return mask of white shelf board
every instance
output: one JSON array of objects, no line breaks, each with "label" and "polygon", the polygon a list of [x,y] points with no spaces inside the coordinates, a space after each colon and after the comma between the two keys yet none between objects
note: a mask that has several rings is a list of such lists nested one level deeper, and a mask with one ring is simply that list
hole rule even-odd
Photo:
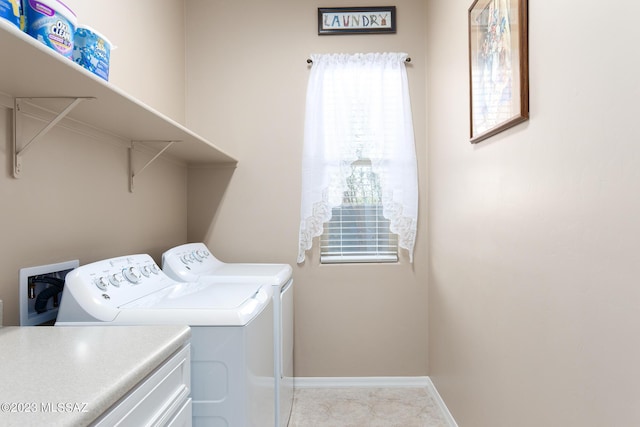
[{"label": "white shelf board", "polygon": [[97,99],[84,102],[69,114],[70,118],[130,141],[153,141],[157,140],[178,141],[165,153],[189,164],[199,165],[203,164],[236,163],[236,159],[216,146],[175,121],[139,101],[112,84],[103,80],[24,33],[4,19],[0,19],[0,92],[15,98],[44,97],[93,97]]}]

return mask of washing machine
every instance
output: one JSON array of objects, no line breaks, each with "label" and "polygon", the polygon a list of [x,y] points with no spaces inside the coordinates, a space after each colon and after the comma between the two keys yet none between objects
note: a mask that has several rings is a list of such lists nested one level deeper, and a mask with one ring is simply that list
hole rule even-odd
[{"label": "washing machine", "polygon": [[249,263],[226,263],[218,260],[204,243],[199,242],[181,245],[168,250],[162,255],[162,269],[170,277],[178,281],[193,282],[253,283],[271,284],[273,291],[273,299],[275,315],[274,322],[274,330],[275,344],[274,348],[275,376],[275,426],[286,427],[290,417],[293,401],[293,358],[294,332],[293,327],[294,312],[292,268],[289,264]]},{"label": "washing machine", "polygon": [[178,282],[166,275],[148,254],[139,254],[100,261],[80,266],[67,274],[55,326],[103,325],[183,324],[191,326],[191,375],[193,414],[193,425],[198,427],[241,426],[267,426],[275,416],[273,404],[275,397],[275,378],[273,354],[273,286],[261,284],[257,281],[231,284],[222,282],[211,285],[200,282]]}]

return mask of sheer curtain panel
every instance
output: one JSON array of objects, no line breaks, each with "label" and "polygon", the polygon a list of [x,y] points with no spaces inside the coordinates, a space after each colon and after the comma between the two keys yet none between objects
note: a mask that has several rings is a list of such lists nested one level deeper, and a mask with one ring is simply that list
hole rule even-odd
[{"label": "sheer curtain panel", "polygon": [[313,238],[322,235],[324,223],[331,219],[332,209],[341,205],[353,162],[365,159],[370,160],[373,170],[380,178],[383,214],[390,222],[390,230],[398,236],[398,246],[406,249],[412,263],[418,211],[418,188],[416,155],[407,75],[405,65],[407,53],[368,53],[364,54],[311,54],[312,64],[307,90],[302,171],[301,219],[300,226],[298,263],[304,262],[306,251],[312,247]]}]

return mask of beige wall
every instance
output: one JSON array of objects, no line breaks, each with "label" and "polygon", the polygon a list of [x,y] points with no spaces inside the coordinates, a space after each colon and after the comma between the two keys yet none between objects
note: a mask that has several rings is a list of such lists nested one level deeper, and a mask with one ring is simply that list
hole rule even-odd
[{"label": "beige wall", "polygon": [[111,65],[109,81],[163,114],[180,123],[184,123],[185,59],[184,13],[185,7],[185,0],[145,0],[139,1],[117,0],[67,0],[63,1],[77,14],[79,24],[88,25],[108,38],[116,47],[111,53]]},{"label": "beige wall", "polygon": [[[311,254],[305,264],[294,268],[296,324],[295,364],[297,376],[394,376],[427,374],[426,216],[425,39],[424,4],[422,0],[398,1],[398,33],[393,35],[317,36],[317,7],[344,6],[340,1],[306,2],[287,0],[217,1],[187,0],[187,123],[191,128],[237,156],[240,162],[235,172],[223,171],[191,170],[189,180],[189,240],[204,240],[220,258],[226,261],[248,261],[296,263],[299,217],[301,160],[305,94],[309,70],[305,61],[311,53],[387,51],[407,51],[413,61],[408,68],[418,153],[420,159],[421,215],[414,265],[409,264],[405,255],[398,265],[354,265],[320,266],[317,253]],[[385,1],[352,1],[349,6],[388,5]],[[217,211],[214,200],[223,200]]]},{"label": "beige wall", "polygon": [[636,126],[640,88],[637,77],[638,60],[634,43],[640,36],[635,20],[640,12],[638,2],[621,1],[612,10],[595,1],[530,2],[530,46],[531,120],[474,147],[468,143],[468,95],[467,18],[468,0],[427,1],[430,205],[429,218],[430,235],[429,342],[430,375],[460,426],[512,427],[565,426],[631,426],[640,424],[640,369],[639,261],[637,244],[640,237],[639,148]]},{"label": "beige wall", "polygon": [[[4,325],[17,325],[19,321],[18,294],[19,268],[77,259],[82,263],[130,253],[150,253],[158,261],[163,250],[186,240],[187,227],[186,168],[164,158],[157,161],[136,181],[136,193],[128,193],[127,148],[128,142],[90,130],[57,126],[37,145],[31,148],[24,158],[22,178],[14,179],[11,173],[11,98],[0,95],[0,197],[2,208],[0,227],[0,300],[4,301]],[[138,5],[130,8],[136,15],[127,16],[114,8],[118,5],[129,7],[131,2],[65,0],[82,18],[85,23],[114,38],[121,45],[120,52],[143,52],[149,46],[146,39],[138,39],[138,30],[131,23],[148,17],[150,10],[155,18],[168,25],[181,42],[176,44],[165,43],[159,55],[130,62],[114,55],[112,66],[112,82],[155,108],[177,120],[184,116],[183,6],[181,1],[165,1],[162,8],[152,7],[157,1],[146,1],[147,9]],[[25,130],[35,132],[44,125],[34,119],[26,119]],[[149,153],[139,153],[139,159],[149,158]],[[181,64],[171,72],[166,70],[177,64]]]}]

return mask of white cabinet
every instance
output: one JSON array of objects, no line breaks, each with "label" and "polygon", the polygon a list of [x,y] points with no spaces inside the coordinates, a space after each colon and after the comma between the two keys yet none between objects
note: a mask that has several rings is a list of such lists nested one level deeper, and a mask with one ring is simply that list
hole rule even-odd
[{"label": "white cabinet", "polygon": [[[0,427],[45,426],[144,426],[191,426],[190,348],[191,330],[187,325],[166,325],[162,326],[77,326],[0,327],[0,376],[2,383],[0,390],[0,402],[9,403],[0,414]],[[51,369],[51,361],[55,361],[55,369]]]},{"label": "white cabinet", "polygon": [[151,426],[190,427],[192,423],[190,388],[190,344],[185,347],[164,363],[125,396],[115,405],[98,419],[92,426],[97,427],[132,426]]}]

